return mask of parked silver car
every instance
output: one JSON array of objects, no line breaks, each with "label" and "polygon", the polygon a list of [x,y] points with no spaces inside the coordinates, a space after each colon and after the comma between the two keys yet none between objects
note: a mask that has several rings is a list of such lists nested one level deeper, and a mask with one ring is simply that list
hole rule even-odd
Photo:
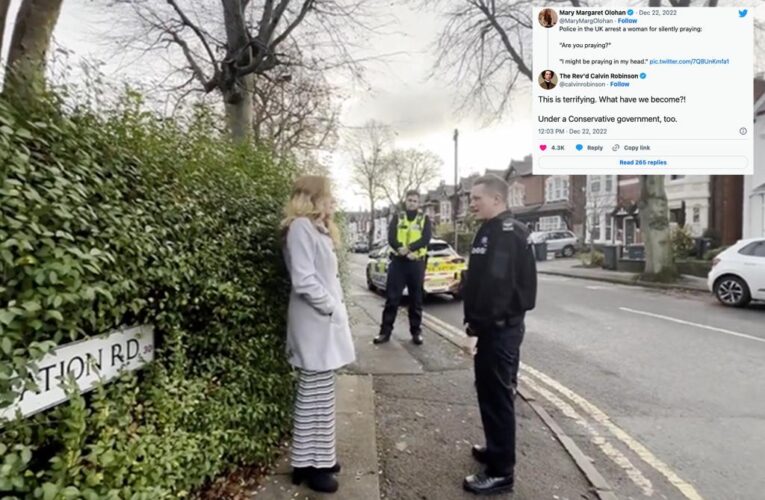
[{"label": "parked silver car", "polygon": [[566,230],[560,230],[558,231],[540,231],[531,233],[529,238],[532,243],[538,243],[545,242],[547,245],[547,252],[551,251],[556,253],[565,257],[572,257],[579,247],[579,239],[573,232]]}]

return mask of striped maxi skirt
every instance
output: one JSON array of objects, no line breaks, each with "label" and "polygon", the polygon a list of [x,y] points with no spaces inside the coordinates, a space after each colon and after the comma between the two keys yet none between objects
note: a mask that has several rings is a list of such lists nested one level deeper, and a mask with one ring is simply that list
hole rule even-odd
[{"label": "striped maxi skirt", "polygon": [[336,380],[334,371],[316,371],[298,370],[298,385],[294,408],[293,435],[291,455],[291,465],[295,468],[311,467],[322,468],[329,468],[334,466],[336,462],[335,409],[335,386]]}]

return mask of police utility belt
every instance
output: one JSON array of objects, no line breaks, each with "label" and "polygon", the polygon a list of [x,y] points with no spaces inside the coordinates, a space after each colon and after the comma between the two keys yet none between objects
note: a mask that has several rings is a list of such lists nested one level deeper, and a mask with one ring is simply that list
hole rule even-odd
[{"label": "police utility belt", "polygon": [[524,317],[525,316],[522,315],[490,321],[478,323],[473,322],[468,324],[469,330],[466,335],[477,337],[483,332],[489,331],[495,329],[503,329],[517,326],[523,323]]}]

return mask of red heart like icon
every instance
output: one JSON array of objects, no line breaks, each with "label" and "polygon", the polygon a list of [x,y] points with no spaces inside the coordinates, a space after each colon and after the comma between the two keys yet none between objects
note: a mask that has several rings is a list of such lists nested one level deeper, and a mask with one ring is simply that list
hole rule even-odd
[{"label": "red heart like icon", "polygon": [[542,151],[545,151],[547,147],[547,145],[543,144],[539,146]]}]

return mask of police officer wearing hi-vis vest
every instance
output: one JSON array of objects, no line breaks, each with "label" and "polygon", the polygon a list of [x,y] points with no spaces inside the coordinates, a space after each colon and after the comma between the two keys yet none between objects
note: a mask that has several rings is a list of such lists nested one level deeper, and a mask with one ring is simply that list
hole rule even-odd
[{"label": "police officer wearing hi-vis vest", "polygon": [[388,269],[386,287],[386,301],[382,317],[382,322],[379,334],[374,340],[374,344],[381,344],[389,341],[392,333],[394,324],[404,288],[408,289],[409,303],[409,323],[412,340],[417,346],[423,343],[421,328],[424,279],[427,255],[427,248],[431,238],[432,229],[429,219],[419,210],[420,200],[418,191],[408,191],[405,200],[405,211],[392,218],[388,232],[388,242],[391,249],[391,261]]},{"label": "police officer wearing hi-vis vest", "polygon": [[514,483],[515,449],[515,427],[514,394],[519,366],[520,347],[525,333],[525,312],[535,307],[537,285],[536,266],[532,249],[528,242],[528,228],[514,218],[507,208],[508,186],[504,180],[491,174],[475,180],[470,195],[470,209],[477,219],[483,222],[473,241],[463,293],[464,301],[464,316],[467,334],[477,338],[474,360],[475,379],[479,406],[485,437],[485,445],[475,445],[472,450],[473,457],[486,466],[485,472],[466,477],[462,486],[468,491],[481,495],[512,491]]}]

